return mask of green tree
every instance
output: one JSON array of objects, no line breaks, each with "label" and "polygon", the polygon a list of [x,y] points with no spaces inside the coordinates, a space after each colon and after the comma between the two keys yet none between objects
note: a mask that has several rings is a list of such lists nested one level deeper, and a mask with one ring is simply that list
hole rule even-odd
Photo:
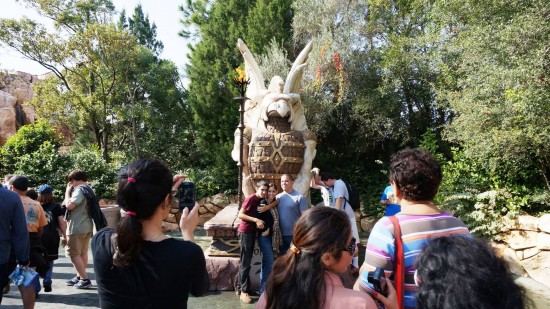
[{"label": "green tree", "polygon": [[[200,40],[190,48],[189,63],[186,69],[190,83],[187,90],[187,98],[192,111],[194,124],[197,134],[196,144],[201,157],[200,166],[213,169],[218,181],[227,183],[226,188],[235,188],[237,169],[229,156],[233,145],[233,134],[239,121],[238,104],[233,99],[238,93],[232,81],[236,68],[242,64],[243,60],[236,46],[238,37],[263,49],[269,46],[272,36],[280,43],[289,37],[283,29],[267,36],[265,29],[259,29],[260,14],[264,14],[267,24],[272,25],[269,18],[274,22],[286,21],[276,25],[284,29],[285,25],[290,26],[288,19],[290,13],[281,11],[279,7],[270,5],[265,1],[193,1],[189,0],[182,8],[183,22],[186,30],[179,33],[183,36]],[[252,21],[246,21],[253,15]],[[255,54],[261,51],[252,50]],[[265,9],[274,10],[261,12]],[[211,148],[215,145],[216,149]]]},{"label": "green tree", "polygon": [[127,18],[125,10],[122,11],[119,20],[118,27],[129,31],[136,37],[139,44],[151,50],[156,56],[160,55],[164,47],[163,43],[156,38],[157,33],[155,23],[150,24],[148,16],[144,14],[141,4],[138,4],[134,10],[133,16]]},{"label": "green tree", "polygon": [[120,68],[132,62],[128,57],[127,50],[132,50],[136,43],[134,38],[127,31],[118,31],[110,21],[114,8],[111,2],[103,0],[83,1],[65,1],[27,0],[26,2],[35,8],[38,12],[54,21],[55,32],[48,32],[44,26],[25,18],[19,20],[7,19],[0,20],[0,41],[20,52],[24,57],[37,62],[52,72],[58,79],[57,91],[65,94],[60,101],[50,97],[47,101],[54,104],[52,111],[69,105],[76,122],[91,132],[105,159],[109,159],[110,141],[112,130],[112,108],[116,103],[113,99]]},{"label": "green tree", "polygon": [[492,176],[498,178],[502,185],[528,185],[535,188],[545,184],[550,191],[550,91],[550,52],[550,7],[546,1],[538,0],[515,2],[501,0],[489,2],[462,1],[438,2],[436,14],[441,18],[447,37],[443,49],[445,58],[452,60],[444,63],[445,78],[454,82],[456,86],[441,89],[441,93],[450,103],[457,116],[446,131],[447,138],[462,145],[466,156],[482,163]]},{"label": "green tree", "polygon": [[[5,27],[0,32],[0,40],[17,50],[29,59],[36,61],[52,71],[52,76],[36,86],[35,95],[31,103],[35,106],[38,116],[54,122],[67,124],[76,136],[76,146],[88,147],[95,143],[105,159],[109,160],[113,151],[117,152],[116,158],[126,161],[146,155],[177,163],[177,156],[191,152],[192,144],[190,134],[188,109],[183,96],[183,91],[176,67],[172,62],[157,58],[163,47],[156,37],[156,26],[150,23],[140,6],[135,8],[133,18],[126,18],[125,13],[121,15],[118,27],[112,22],[114,8],[109,1],[96,0],[90,1],[55,1],[27,0],[37,11],[55,21],[56,32],[48,33],[43,26],[29,20],[1,20]],[[166,151],[158,151],[159,143],[165,144]],[[66,32],[66,36],[59,36],[57,32]]]}]

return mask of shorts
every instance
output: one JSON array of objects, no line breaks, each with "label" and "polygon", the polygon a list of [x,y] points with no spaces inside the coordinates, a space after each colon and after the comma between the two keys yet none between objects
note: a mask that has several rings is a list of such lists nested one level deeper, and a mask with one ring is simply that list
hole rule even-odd
[{"label": "shorts", "polygon": [[68,241],[67,239],[67,244],[65,252],[67,257],[71,257],[84,255],[88,253],[88,250],[92,233],[91,232],[87,233],[70,235],[67,235]]}]

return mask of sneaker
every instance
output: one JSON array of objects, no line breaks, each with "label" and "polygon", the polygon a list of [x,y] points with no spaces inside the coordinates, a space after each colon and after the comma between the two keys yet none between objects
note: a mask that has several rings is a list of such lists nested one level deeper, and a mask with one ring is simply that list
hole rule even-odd
[{"label": "sneaker", "polygon": [[52,287],[51,283],[44,283],[43,285],[45,293],[46,292],[50,292],[52,291]]},{"label": "sneaker", "polygon": [[240,299],[243,303],[250,304],[252,303],[252,299],[249,295],[249,294],[245,292],[241,292]]},{"label": "sneaker", "polygon": [[79,276],[75,276],[75,277],[66,281],[66,284],[69,286],[73,286],[79,282],[80,281],[80,277]]},{"label": "sneaker", "polygon": [[80,279],[78,283],[74,285],[75,288],[80,289],[87,289],[92,287],[92,284],[90,280],[88,279]]}]

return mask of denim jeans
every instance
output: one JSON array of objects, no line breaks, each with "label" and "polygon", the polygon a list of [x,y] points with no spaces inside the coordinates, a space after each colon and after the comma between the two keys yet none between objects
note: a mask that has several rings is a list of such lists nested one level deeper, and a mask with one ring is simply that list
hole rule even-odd
[{"label": "denim jeans", "polygon": [[272,266],[274,261],[274,257],[272,243],[272,236],[261,236],[261,234],[258,238],[258,244],[260,249],[262,253],[262,261],[260,277],[260,286],[259,290],[260,294],[263,293],[265,286],[267,280],[272,269]]},{"label": "denim jeans", "polygon": [[282,244],[281,248],[280,255],[285,255],[288,250],[292,241],[293,236],[292,235],[288,235],[288,236],[283,235],[282,238]]},{"label": "denim jeans", "polygon": [[54,261],[48,261],[48,269],[43,280],[43,284],[47,284],[47,283],[51,284],[52,283],[52,279],[53,269]]},{"label": "denim jeans", "polygon": [[250,287],[250,281],[249,274],[250,272],[252,259],[254,251],[254,246],[256,238],[256,232],[251,233],[239,233],[240,245],[240,256],[239,271],[239,275],[238,290],[247,293],[251,292]]}]

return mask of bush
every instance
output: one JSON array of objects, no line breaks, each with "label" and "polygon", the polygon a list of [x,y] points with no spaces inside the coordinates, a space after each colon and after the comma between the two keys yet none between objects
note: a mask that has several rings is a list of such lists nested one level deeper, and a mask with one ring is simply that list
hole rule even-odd
[{"label": "bush", "polygon": [[[234,184],[237,176],[232,175],[220,176],[220,174],[214,170],[210,169],[186,168],[183,173],[189,176],[189,180],[195,182],[196,194],[197,199],[214,195],[220,193],[229,194],[227,195],[237,194],[237,185],[227,185],[230,184]],[[227,179],[232,178],[234,179]]]},{"label": "bush", "polygon": [[495,238],[498,234],[507,230],[511,222],[520,214],[526,214],[537,215],[541,213],[550,211],[550,193],[544,189],[536,188],[529,188],[522,185],[505,182],[500,177],[489,172],[482,163],[466,157],[463,152],[453,149],[454,159],[443,165],[443,181],[440,192],[436,198],[436,203],[441,205],[443,209],[448,210],[458,217],[469,227],[471,232],[479,236],[490,238]]},{"label": "bush", "polygon": [[79,168],[85,171],[98,197],[109,198],[114,196],[116,169],[103,160],[98,149],[73,149],[67,154],[59,154],[60,140],[55,135],[55,130],[46,121],[38,121],[37,123],[23,126],[16,134],[9,138],[5,145],[0,150],[1,155],[0,160],[3,173],[23,174],[29,177],[31,187],[36,187],[42,184],[48,184],[53,187],[56,200],[62,200],[66,189],[68,173],[74,169]]},{"label": "bush", "polygon": [[4,174],[12,172],[16,170],[16,162],[23,156],[39,151],[40,147],[46,142],[50,143],[53,149],[58,150],[61,143],[59,138],[55,137],[55,129],[42,119],[35,123],[23,126],[17,131],[17,133],[10,137],[0,149],[0,171]]},{"label": "bush", "polygon": [[117,172],[120,168],[107,163],[101,156],[100,150],[97,148],[73,148],[69,153],[65,155],[71,164],[71,168],[67,171],[66,176],[72,169],[80,169],[86,172],[90,184],[99,198],[110,198],[114,197],[116,189],[116,180]]}]

